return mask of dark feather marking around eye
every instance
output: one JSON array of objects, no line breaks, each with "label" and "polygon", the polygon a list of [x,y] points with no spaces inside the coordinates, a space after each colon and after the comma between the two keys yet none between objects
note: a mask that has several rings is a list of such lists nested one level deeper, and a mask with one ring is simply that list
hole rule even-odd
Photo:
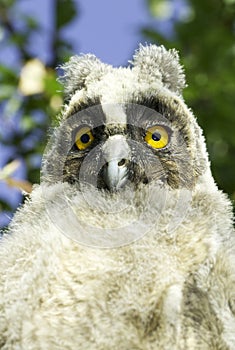
[{"label": "dark feather marking around eye", "polygon": [[[130,103],[141,105],[153,110],[159,113],[164,117],[165,117],[170,121],[174,120],[175,118],[175,108],[172,108],[174,107],[163,102],[155,96],[142,96],[144,97],[139,97],[135,99],[134,96],[132,102]],[[177,105],[177,99],[175,102],[175,105]]]},{"label": "dark feather marking around eye", "polygon": [[166,106],[158,99],[157,100],[156,96],[143,96],[139,97],[133,97],[133,100],[128,103],[131,103],[144,106],[154,110],[160,113],[161,115],[166,110]]},{"label": "dark feather marking around eye", "polygon": [[163,111],[165,111],[165,109],[163,105],[155,96],[150,96],[152,97],[144,98],[143,100],[139,100],[138,103],[139,104],[143,105],[158,112],[162,114]]}]

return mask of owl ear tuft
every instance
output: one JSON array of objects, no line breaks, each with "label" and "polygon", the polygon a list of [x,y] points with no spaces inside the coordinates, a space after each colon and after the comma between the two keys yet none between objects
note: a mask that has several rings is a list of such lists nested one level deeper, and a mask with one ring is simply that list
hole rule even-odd
[{"label": "owl ear tuft", "polygon": [[185,76],[183,68],[179,63],[179,59],[178,52],[174,49],[166,50],[164,46],[148,45],[144,46],[140,44],[139,48],[136,52],[131,63],[139,70],[139,75],[144,78],[144,77],[149,80],[159,80],[163,85],[163,86],[176,93],[180,95],[183,89],[186,85],[185,80]]},{"label": "owl ear tuft", "polygon": [[80,90],[86,87],[88,80],[96,79],[96,80],[100,78],[104,73],[108,66],[100,61],[95,55],[89,54],[77,56],[72,56],[68,62],[60,66],[64,73],[58,80],[64,87],[64,91],[67,98],[71,98],[72,95],[78,90]]}]

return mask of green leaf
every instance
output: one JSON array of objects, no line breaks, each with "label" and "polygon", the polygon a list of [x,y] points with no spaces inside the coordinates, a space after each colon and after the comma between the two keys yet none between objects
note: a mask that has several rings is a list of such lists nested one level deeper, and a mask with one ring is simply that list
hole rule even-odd
[{"label": "green leaf", "polygon": [[10,205],[4,201],[0,200],[0,212],[5,211],[12,211],[12,209]]},{"label": "green leaf", "polygon": [[1,84],[0,93],[0,100],[4,100],[8,99],[12,96],[15,91],[15,87],[12,85],[3,84],[2,86]]},{"label": "green leaf", "polygon": [[160,19],[166,19],[172,16],[172,9],[173,5],[171,1],[169,0],[148,0],[149,4],[150,13],[153,14],[151,15]]},{"label": "green leaf", "polygon": [[29,30],[31,30],[35,31],[40,29],[40,27],[36,19],[27,15],[23,15],[25,16],[22,16],[22,20],[25,22],[26,22],[27,25]]},{"label": "green leaf", "polygon": [[13,6],[15,2],[15,0],[1,0],[0,9],[1,12],[1,7],[5,8],[9,8]]},{"label": "green leaf", "polygon": [[11,84],[15,86],[17,84],[18,80],[17,72],[13,69],[9,67],[5,66],[7,65],[0,64],[0,77],[1,85],[4,82],[6,82],[8,86],[9,85]]},{"label": "green leaf", "polygon": [[50,97],[56,94],[59,94],[59,90],[60,92],[62,88],[60,83],[56,80],[57,77],[54,71],[53,70],[49,70],[44,80],[45,86],[45,93]]},{"label": "green leaf", "polygon": [[56,16],[56,26],[57,30],[59,30],[63,27],[70,23],[73,19],[74,20],[77,15],[77,10],[75,2],[72,0],[57,0],[55,1],[56,5],[56,12],[55,10]]},{"label": "green leaf", "polygon": [[167,39],[160,33],[155,31],[148,27],[144,27],[141,32],[144,37],[148,37],[152,43],[153,41],[159,45],[169,46],[169,43]]}]

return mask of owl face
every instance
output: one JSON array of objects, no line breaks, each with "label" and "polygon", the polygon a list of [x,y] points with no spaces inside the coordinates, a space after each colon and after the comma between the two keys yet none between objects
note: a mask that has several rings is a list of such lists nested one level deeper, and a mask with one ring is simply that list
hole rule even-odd
[{"label": "owl face", "polygon": [[94,55],[74,56],[64,67],[65,74],[62,78],[67,96],[67,101],[62,112],[62,121],[55,134],[44,162],[46,170],[46,181],[52,182],[61,181],[76,185],[83,183],[91,185],[98,189],[113,192],[118,191],[128,186],[135,188],[140,185],[152,183],[157,181],[172,189],[182,188],[193,189],[199,177],[203,175],[209,167],[205,145],[200,129],[194,117],[183,101],[181,94],[184,83],[184,75],[178,60],[177,54],[174,50],[168,51],[161,47],[152,45],[145,47],[140,47],[132,62],[132,67],[122,68],[114,68],[99,61]]},{"label": "owl face", "polygon": [[[169,111],[159,111],[146,106],[146,100],[144,105],[135,103],[99,105],[88,108],[76,113],[67,127],[68,136],[71,140],[71,146],[66,156],[63,169],[63,181],[75,184],[82,182],[94,185],[95,187],[109,191],[117,191],[128,185],[136,187],[140,184],[146,184],[152,181],[159,181],[173,188],[185,187],[191,189],[195,180],[193,171],[189,172],[191,161],[187,141],[189,137],[187,130],[179,129],[170,117]],[[120,115],[116,122],[111,117],[115,115]]]}]

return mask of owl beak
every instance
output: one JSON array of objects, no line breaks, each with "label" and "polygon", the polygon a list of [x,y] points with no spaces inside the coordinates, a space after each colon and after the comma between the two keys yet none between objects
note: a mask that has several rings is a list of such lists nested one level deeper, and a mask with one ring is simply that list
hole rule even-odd
[{"label": "owl beak", "polygon": [[103,174],[104,180],[109,190],[114,191],[118,190],[123,187],[126,183],[128,179],[128,171],[127,164],[128,160],[124,159],[113,159],[108,162],[105,165]]},{"label": "owl beak", "polygon": [[114,135],[110,136],[103,146],[103,158],[105,163],[102,169],[102,177],[106,187],[111,191],[116,191],[126,185],[129,175],[129,167],[130,157],[131,151],[124,135]]}]

